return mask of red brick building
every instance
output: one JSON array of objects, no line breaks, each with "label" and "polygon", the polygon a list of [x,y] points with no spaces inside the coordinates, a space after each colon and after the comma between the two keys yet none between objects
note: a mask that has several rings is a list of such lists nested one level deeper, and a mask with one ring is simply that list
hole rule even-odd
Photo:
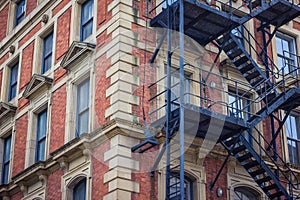
[{"label": "red brick building", "polygon": [[[165,141],[165,133],[160,124],[151,128],[159,144],[143,154],[131,152],[131,148],[144,140],[145,125],[143,111],[148,125],[165,115],[165,110],[153,111],[166,103],[163,96],[148,100],[165,89],[166,43],[163,44],[154,66],[148,64],[158,42],[160,30],[156,31],[149,26],[150,19],[162,11],[165,4],[153,1],[121,0],[0,0],[0,158],[1,172],[0,199],[83,199],[138,199],[165,199],[165,163],[164,156],[155,171],[154,176],[149,176],[157,156]],[[207,73],[219,50],[211,43],[204,47],[186,38],[186,62],[190,64],[185,69],[187,77],[186,92],[197,95],[186,98],[189,103],[226,116],[240,110],[239,105],[246,108],[247,101],[252,102],[248,110],[240,112],[236,118],[245,118],[245,114],[256,116],[258,111],[264,107],[264,102],[256,100],[261,96],[253,90],[245,78],[228,59],[224,51],[217,60],[211,74]],[[272,188],[267,195],[262,186],[257,184],[236,158],[230,157],[211,191],[210,187],[229,152],[213,138],[211,144],[197,135],[196,129],[186,136],[187,146],[185,153],[186,199],[266,199]],[[300,148],[299,109],[294,107],[276,139],[278,154],[283,160],[277,163],[281,170],[289,165],[294,184],[300,173]],[[296,17],[280,27],[270,42],[268,53],[277,66],[290,54],[289,58],[297,70],[300,28],[300,18]],[[272,127],[280,127],[279,121],[272,122],[271,117],[267,117],[256,124],[251,136],[257,141],[264,136],[267,142],[253,143],[254,149],[260,150],[259,144],[266,148],[272,140]],[[243,36],[247,36],[254,49],[259,49],[265,39],[261,31],[256,30],[260,25],[258,19],[252,19],[244,23]],[[174,51],[173,69],[175,74],[179,65],[178,52]],[[222,124],[209,123],[213,127],[221,127],[221,130],[207,128],[207,133],[221,133]],[[295,79],[288,79],[291,83],[277,89],[297,87]],[[275,167],[266,152],[261,155],[268,165]],[[275,116],[282,119],[285,113],[281,110],[276,110]],[[252,57],[262,68],[263,64],[259,57]],[[235,1],[233,6],[238,7],[243,1]],[[207,76],[205,89],[202,88],[202,82]],[[298,189],[294,190],[294,197],[300,193],[298,184]],[[172,82],[178,81],[178,76],[173,75]],[[283,187],[288,188],[287,183],[283,182]],[[241,97],[243,92],[247,92],[245,97]],[[255,37],[250,38],[247,31]],[[178,95],[176,87],[173,94]],[[174,48],[178,44],[174,40]],[[296,69],[295,77],[299,77]]]}]

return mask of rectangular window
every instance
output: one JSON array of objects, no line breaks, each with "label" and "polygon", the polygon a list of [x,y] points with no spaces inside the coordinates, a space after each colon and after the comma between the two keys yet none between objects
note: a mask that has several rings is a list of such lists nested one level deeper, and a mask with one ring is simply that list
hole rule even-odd
[{"label": "rectangular window", "polygon": [[[180,76],[178,72],[177,71],[173,71],[171,75],[171,110],[174,110],[179,107],[180,88]],[[191,77],[186,74],[184,76],[184,103],[188,104],[189,102],[190,104],[190,87],[191,83],[190,78]]]},{"label": "rectangular window", "polygon": [[[246,122],[250,117],[251,108],[249,96],[234,92],[229,90],[228,97],[228,108],[230,116],[235,116],[233,117],[244,119]],[[252,135],[251,131],[245,131],[244,130],[243,135],[247,141],[251,144],[252,144],[252,140],[250,136]]]},{"label": "rectangular window", "polygon": [[47,109],[38,114],[37,119],[37,127],[36,152],[35,161],[37,162],[41,160],[44,160],[45,154],[46,141],[47,123]]},{"label": "rectangular window", "polygon": [[83,41],[89,36],[92,34],[93,26],[93,11],[94,7],[93,4],[93,0],[87,0],[82,4],[81,15],[81,29],[80,27],[81,32],[80,37],[81,35],[81,41]]},{"label": "rectangular window", "polygon": [[16,26],[22,22],[25,17],[25,0],[21,0],[21,1],[17,3],[16,11],[16,15],[15,26]]},{"label": "rectangular window", "polygon": [[77,114],[76,119],[77,123],[76,128],[76,135],[77,137],[81,135],[83,133],[88,133],[89,121],[89,108],[90,88],[90,80],[89,78],[81,82],[77,87]]},{"label": "rectangular window", "polygon": [[11,135],[4,139],[3,160],[2,175],[2,184],[7,184],[9,180],[9,170],[10,164],[11,148]]},{"label": "rectangular window", "polygon": [[289,155],[290,162],[294,164],[300,165],[300,130],[299,132],[300,124],[300,117],[296,115],[289,115],[286,122],[286,130],[288,147]]},{"label": "rectangular window", "polygon": [[297,71],[293,71],[297,68],[296,49],[295,44],[295,39],[292,37],[285,35],[279,33],[279,34],[276,35],[276,46],[278,61],[278,66],[279,70],[285,74],[290,74],[288,73],[295,74],[296,72]]},{"label": "rectangular window", "polygon": [[42,66],[42,71],[41,73],[43,74],[51,68],[52,62],[52,55],[53,39],[53,32],[52,32],[46,36],[43,41],[43,49]]},{"label": "rectangular window", "polygon": [[16,95],[17,89],[18,72],[18,63],[17,63],[11,67],[10,70],[10,79],[9,88],[8,101],[12,100]]}]

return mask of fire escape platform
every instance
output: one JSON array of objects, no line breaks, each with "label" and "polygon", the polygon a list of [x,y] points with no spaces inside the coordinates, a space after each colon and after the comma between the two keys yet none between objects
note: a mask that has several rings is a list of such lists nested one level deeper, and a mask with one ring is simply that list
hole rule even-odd
[{"label": "fire escape platform", "polygon": [[297,5],[290,2],[286,0],[273,0],[259,8],[252,13],[251,15],[262,21],[275,26],[279,27],[294,19],[295,18],[300,15],[300,7]]},{"label": "fire escape platform", "polygon": [[286,110],[294,109],[295,108],[299,106],[300,106],[300,89],[298,88],[293,88],[287,91],[287,92],[282,94],[281,101],[282,102],[279,106],[279,109]]},{"label": "fire escape platform", "polygon": [[[241,119],[231,116],[224,115],[204,108],[189,104],[184,104],[184,129],[185,134],[202,138],[206,138],[210,140],[215,140],[216,138],[218,142],[222,141],[239,133],[249,128],[247,122]],[[177,120],[173,120],[171,126],[175,131],[179,131],[179,108],[171,112],[172,118]],[[151,126],[157,128],[165,126],[165,122],[166,118],[164,116],[151,124]]]},{"label": "fire escape platform", "polygon": [[[240,25],[240,18],[233,16],[228,13],[218,10],[215,8],[200,2],[192,0],[184,0],[184,24],[185,34],[192,38],[200,44],[204,46],[230,30]],[[174,14],[172,18],[172,30],[179,31],[179,1],[177,1],[164,10],[151,20],[151,26],[154,27],[168,28],[168,9],[172,9]]]}]

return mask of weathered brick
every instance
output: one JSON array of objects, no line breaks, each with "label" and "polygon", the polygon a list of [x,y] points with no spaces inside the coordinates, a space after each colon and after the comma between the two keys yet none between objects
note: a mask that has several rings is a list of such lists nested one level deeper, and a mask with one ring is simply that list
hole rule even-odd
[{"label": "weathered brick", "polygon": [[65,54],[69,47],[70,30],[71,16],[71,8],[68,9],[68,10],[64,12],[64,14],[58,18],[57,27],[56,50],[56,55],[55,53],[56,62],[60,60],[64,54]]},{"label": "weathered brick", "polygon": [[37,32],[37,31],[41,29],[41,23],[38,23],[35,27],[30,30],[19,42],[19,47],[20,47],[27,41],[34,36]]},{"label": "weathered brick", "polygon": [[28,46],[24,48],[22,56],[21,70],[20,83],[20,92],[24,89],[29,82],[32,76],[33,59],[34,53],[34,41],[28,45]]},{"label": "weathered brick", "polygon": [[1,26],[0,33],[0,41],[2,41],[6,36],[6,32],[7,28],[6,30],[7,25],[8,17],[9,4],[7,4],[0,12],[0,28]]},{"label": "weathered brick", "polygon": [[55,16],[61,9],[65,7],[65,5],[69,3],[71,1],[69,0],[64,0],[60,2],[52,11],[52,15]]},{"label": "weathered brick", "polygon": [[66,107],[66,85],[64,85],[61,87],[53,93],[52,115],[51,131],[52,130],[50,141],[50,152],[54,151],[64,144],[65,127]]},{"label": "weathered brick", "polygon": [[27,136],[28,119],[28,115],[26,112],[26,114],[19,118],[16,122],[15,142],[14,148],[13,161],[13,165],[12,176],[14,176],[19,173],[24,169],[25,159],[26,140]]},{"label": "weathered brick", "polygon": [[28,15],[36,8],[37,4],[37,0],[27,0],[26,3],[26,15]]},{"label": "weathered brick", "polygon": [[[62,170],[58,170],[48,175],[47,182],[47,190],[46,199],[49,200],[58,200],[62,199],[61,184],[61,177],[62,177],[64,173]],[[62,189],[66,189],[65,187]]]}]

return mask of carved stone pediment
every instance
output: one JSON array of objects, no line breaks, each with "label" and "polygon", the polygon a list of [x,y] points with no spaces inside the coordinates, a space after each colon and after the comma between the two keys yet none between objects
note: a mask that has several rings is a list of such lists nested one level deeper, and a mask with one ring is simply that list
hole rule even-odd
[{"label": "carved stone pediment", "polygon": [[61,63],[61,66],[65,69],[69,69],[76,65],[77,61],[81,60],[83,58],[89,53],[93,52],[95,49],[96,45],[94,44],[83,42],[74,41],[69,48],[63,59]]},{"label": "carved stone pediment", "polygon": [[9,103],[1,102],[0,103],[0,120],[6,117],[7,117],[12,114],[16,114],[15,113],[17,109],[17,107]]},{"label": "carved stone pediment", "polygon": [[29,83],[27,85],[23,94],[23,97],[28,98],[26,99],[30,98],[31,95],[38,91],[39,91],[39,89],[44,87],[45,86],[50,87],[52,85],[53,81],[53,79],[46,76],[41,75],[37,74],[34,74],[31,79]]}]

